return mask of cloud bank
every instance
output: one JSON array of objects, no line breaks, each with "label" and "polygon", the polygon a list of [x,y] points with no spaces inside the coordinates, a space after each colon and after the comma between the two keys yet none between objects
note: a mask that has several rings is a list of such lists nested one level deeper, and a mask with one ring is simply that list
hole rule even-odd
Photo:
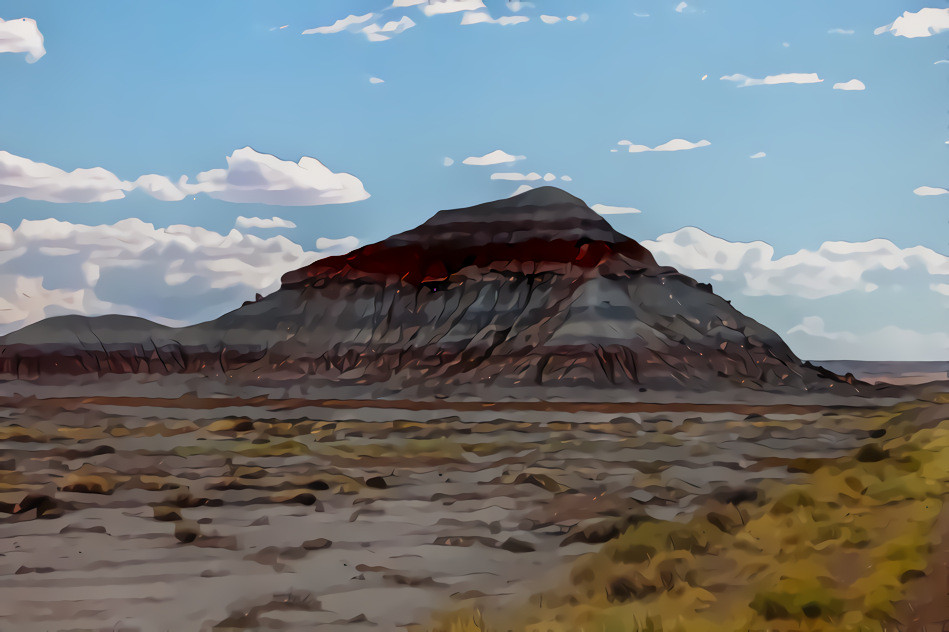
[{"label": "cloud bank", "polygon": [[128,219],[109,225],[91,226],[50,219],[39,221],[23,220],[16,229],[0,222],[0,335],[50,316],[74,313],[93,315],[119,313],[144,317],[164,324],[179,325],[216,317],[260,293],[265,294],[277,290],[281,274],[306,265],[323,256],[345,252],[359,243],[353,236],[337,240],[317,240],[317,251],[308,251],[283,236],[261,238],[234,230],[225,235],[199,227],[180,225],[158,228],[137,219]]},{"label": "cloud bank", "polygon": [[78,169],[68,172],[50,165],[0,151],[0,203],[20,198],[60,203],[78,203],[101,202],[124,198],[127,191],[140,190],[161,201],[179,201],[188,196],[203,194],[213,198],[236,203],[256,203],[287,206],[302,206],[354,202],[370,197],[359,179],[349,173],[334,173],[314,158],[305,156],[297,162],[287,161],[246,147],[235,151],[226,158],[227,168],[209,170],[198,174],[193,184],[184,175],[175,183],[165,176],[149,174],[127,182],[104,168]]},{"label": "cloud bank", "polygon": [[902,249],[886,239],[876,239],[864,242],[829,241],[822,243],[816,251],[802,250],[790,255],[776,258],[773,247],[762,241],[746,242],[731,242],[708,234],[698,228],[689,227],[659,236],[655,241],[642,242],[656,257],[687,273],[707,272],[717,274],[711,280],[722,282],[741,293],[750,296],[769,296],[791,295],[811,299],[817,299],[846,292],[874,292],[885,281],[886,273],[911,271],[928,279],[927,283],[949,281],[949,258],[923,246]]},{"label": "cloud bank", "polygon": [[284,228],[296,228],[296,224],[291,221],[280,218],[275,216],[269,219],[265,218],[238,216],[235,225],[238,228],[259,228],[263,229]]},{"label": "cloud bank", "polygon": [[652,252],[660,264],[669,265],[702,282],[711,283],[719,295],[733,301],[737,308],[782,334],[797,354],[808,359],[924,360],[948,358],[944,341],[946,315],[949,311],[949,257],[922,246],[900,248],[888,240],[878,239],[862,242],[827,241],[814,250],[805,250],[779,257],[767,242],[733,242],[714,237],[696,228],[684,228],[641,243]]}]

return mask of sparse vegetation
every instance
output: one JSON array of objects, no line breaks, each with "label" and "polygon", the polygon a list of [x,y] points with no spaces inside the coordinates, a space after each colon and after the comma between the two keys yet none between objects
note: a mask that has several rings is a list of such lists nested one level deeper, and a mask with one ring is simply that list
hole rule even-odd
[{"label": "sparse vegetation", "polygon": [[581,556],[560,585],[502,608],[477,604],[440,616],[430,629],[441,632],[489,632],[514,630],[528,632],[637,632],[656,631],[705,632],[745,630],[849,630],[865,632],[904,629],[900,624],[907,612],[904,603],[916,582],[925,582],[930,571],[930,560],[943,535],[936,522],[946,519],[946,497],[949,480],[949,419],[921,429],[912,429],[913,410],[902,405],[887,415],[860,420],[878,440],[866,443],[855,453],[839,459],[791,459],[786,467],[800,473],[792,482],[765,481],[756,499],[732,504],[708,501],[686,523],[641,519],[596,552]]}]

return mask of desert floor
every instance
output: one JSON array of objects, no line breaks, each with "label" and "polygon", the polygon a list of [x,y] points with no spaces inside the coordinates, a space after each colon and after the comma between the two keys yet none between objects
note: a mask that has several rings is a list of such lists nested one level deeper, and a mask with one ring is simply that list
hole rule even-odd
[{"label": "desert floor", "polygon": [[[889,407],[675,407],[613,410],[532,411],[249,406],[171,407],[160,402],[109,400],[6,401],[0,405],[0,630],[364,630],[437,629],[441,630],[702,629],[704,620],[751,629],[858,629],[911,629],[949,617],[942,606],[949,513],[944,507],[949,467],[949,399],[934,396]],[[787,584],[795,572],[774,570],[789,561],[803,566],[799,584]],[[860,516],[891,515],[877,530]],[[908,550],[879,549],[896,539]],[[782,529],[793,537],[770,542]]]}]

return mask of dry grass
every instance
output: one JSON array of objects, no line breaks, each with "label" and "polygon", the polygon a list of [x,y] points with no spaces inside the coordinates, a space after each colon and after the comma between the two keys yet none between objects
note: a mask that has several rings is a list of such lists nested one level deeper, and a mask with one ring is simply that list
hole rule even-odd
[{"label": "dry grass", "polygon": [[941,533],[934,528],[945,507],[949,469],[949,419],[921,429],[913,427],[914,408],[903,406],[859,421],[874,436],[886,434],[845,458],[817,461],[798,458],[787,463],[789,470],[802,472],[794,482],[769,481],[759,489],[757,499],[733,503],[708,502],[686,523],[651,520],[638,521],[600,550],[577,559],[564,583],[510,606],[499,608],[485,602],[439,616],[429,630],[441,632],[490,632],[514,630],[528,632],[634,632],[639,631],[730,632],[737,630],[831,630],[863,632],[906,629],[904,602],[919,582],[926,582]]}]

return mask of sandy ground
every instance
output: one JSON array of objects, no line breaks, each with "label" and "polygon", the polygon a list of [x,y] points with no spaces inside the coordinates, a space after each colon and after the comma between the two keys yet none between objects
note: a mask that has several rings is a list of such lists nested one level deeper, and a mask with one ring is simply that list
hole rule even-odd
[{"label": "sandy ground", "polygon": [[474,411],[310,408],[273,411],[248,406],[201,409],[36,402],[0,409],[0,630],[355,630],[395,630],[480,595],[523,596],[565,571],[566,562],[592,548],[631,517],[682,518],[710,494],[724,499],[750,492],[762,479],[788,477],[787,458],[836,456],[855,448],[866,434],[848,427],[847,418],[874,414],[873,409],[799,410],[635,412]]}]

